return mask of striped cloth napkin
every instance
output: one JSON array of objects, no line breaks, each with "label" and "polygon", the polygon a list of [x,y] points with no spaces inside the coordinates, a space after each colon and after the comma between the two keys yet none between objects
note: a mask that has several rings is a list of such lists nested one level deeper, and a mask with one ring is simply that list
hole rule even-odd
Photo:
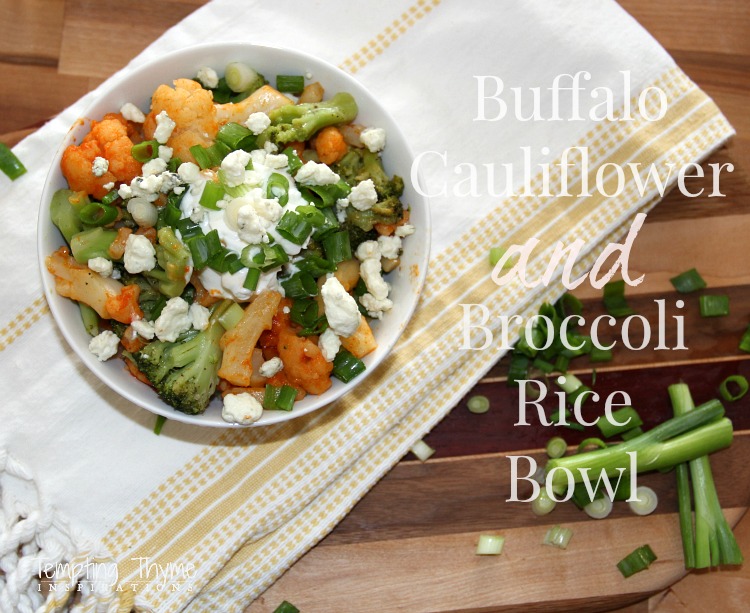
[{"label": "striped cloth napkin", "polygon": [[[431,193],[433,255],[419,308],[391,355],[363,384],[328,408],[276,426],[218,431],[168,422],[159,438],[152,434],[154,416],[114,395],[86,370],[62,339],[45,305],[37,273],[34,216],[53,153],[68,128],[97,94],[93,91],[14,149],[30,171],[14,184],[0,177],[0,242],[5,290],[0,312],[3,402],[0,406],[0,611],[60,610],[78,594],[76,610],[241,611],[338,522],[381,476],[442,418],[503,353],[498,341],[481,351],[463,350],[462,304],[484,304],[493,316],[485,326],[498,334],[498,314],[528,316],[563,290],[558,278],[529,290],[516,280],[501,287],[491,281],[487,255],[491,246],[519,244],[536,235],[541,241],[526,270],[538,278],[556,241],[585,241],[577,269],[585,272],[606,244],[621,239],[637,213],[648,211],[661,197],[652,180],[641,191],[631,178],[615,196],[544,195],[543,182],[546,162],[553,187],[559,181],[565,148],[586,147],[591,185],[599,168],[607,191],[617,184],[614,165],[653,164],[658,171],[703,159],[730,137],[733,131],[714,104],[676,66],[663,49],[612,1],[459,2],[455,0],[391,0],[375,3],[315,2],[214,0],[164,34],[122,71],[127,72],[148,60],[193,43],[233,39],[296,48],[341,66],[374,92],[398,122],[419,159],[423,189]],[[523,121],[533,110],[532,88],[541,87],[541,116],[552,116],[549,88],[556,76],[584,71],[578,121],[570,92],[559,97],[560,120]],[[635,112],[630,121],[592,120],[588,112],[604,99],[590,96],[596,86],[612,91],[615,110],[636,102],[648,86],[665,95],[666,110],[655,90],[643,97],[645,117]],[[493,122],[501,103],[477,98],[481,83],[488,97],[495,92],[502,79],[506,116]],[[47,602],[35,586],[38,573],[58,569]],[[571,194],[582,179],[581,163],[567,168]],[[532,195],[500,195],[504,187],[520,188],[526,182]],[[477,170],[476,186],[467,181],[471,166]],[[510,182],[505,181],[505,166],[516,170]],[[521,104],[514,102],[513,88],[520,88]]]}]

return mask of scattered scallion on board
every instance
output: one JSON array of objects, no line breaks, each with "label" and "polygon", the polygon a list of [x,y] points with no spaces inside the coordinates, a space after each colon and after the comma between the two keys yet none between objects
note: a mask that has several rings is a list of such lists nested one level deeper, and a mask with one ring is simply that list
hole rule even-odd
[{"label": "scattered scallion on board", "polygon": [[547,455],[551,458],[559,458],[566,454],[567,448],[567,443],[563,438],[559,437],[553,437],[547,442],[546,447],[546,451]]},{"label": "scattered scallion on board", "polygon": [[[729,402],[733,402],[742,398],[747,392],[750,387],[746,378],[741,375],[733,375],[726,378],[720,385],[719,392],[723,399]],[[738,390],[733,393],[730,389],[730,386],[734,387]]]},{"label": "scattered scallion on board", "polygon": [[610,315],[614,317],[624,317],[636,313],[628,304],[625,295],[625,280],[617,280],[605,284],[603,292],[603,300],[605,308]]},{"label": "scattered scallion on board", "polygon": [[26,169],[19,159],[8,146],[3,143],[0,143],[0,170],[12,180],[15,180],[28,171]]},{"label": "scattered scallion on board", "polygon": [[298,608],[292,604],[285,600],[275,609],[273,613],[300,613]]},{"label": "scattered scallion on board", "polygon": [[701,317],[717,317],[729,315],[729,297],[726,295],[703,295],[699,297],[700,313]]},{"label": "scattered scallion on board", "polygon": [[468,399],[467,403],[467,407],[469,411],[475,414],[482,414],[488,412],[490,407],[490,403],[489,399],[485,396],[481,395],[475,395]]},{"label": "scattered scallion on board", "polygon": [[435,450],[422,440],[420,440],[413,445],[410,450],[420,461],[424,462],[432,456],[435,452]]},{"label": "scattered scallion on board", "polygon": [[646,486],[637,486],[634,499],[627,502],[631,510],[637,515],[649,515],[656,509],[658,502],[658,497],[654,490]]},{"label": "scattered scallion on board", "polygon": [[167,420],[166,416],[158,415],[155,423],[153,433],[160,436],[163,427]]},{"label": "scattered scallion on board", "polygon": [[650,546],[647,544],[638,548],[629,554],[617,563],[617,567],[625,579],[636,573],[647,569],[657,558]]},{"label": "scattered scallion on board", "polygon": [[555,547],[561,549],[566,549],[570,541],[573,534],[572,529],[555,525],[547,531],[543,540],[543,544]]},{"label": "scattered scallion on board", "polygon": [[695,268],[694,268],[677,275],[669,280],[677,292],[684,293],[689,293],[706,288],[706,282],[701,276]]},{"label": "scattered scallion on board", "polygon": [[503,549],[505,538],[498,535],[483,534],[479,536],[476,552],[476,555],[500,555]]}]

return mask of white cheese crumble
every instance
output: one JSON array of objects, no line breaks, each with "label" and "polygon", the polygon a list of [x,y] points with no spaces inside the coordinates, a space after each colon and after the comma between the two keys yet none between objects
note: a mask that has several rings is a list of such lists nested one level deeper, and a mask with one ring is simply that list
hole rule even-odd
[{"label": "white cheese crumble", "polygon": [[180,179],[186,183],[193,184],[205,180],[201,173],[199,166],[192,162],[183,162],[178,168],[177,172]]},{"label": "white cheese crumble", "polygon": [[87,264],[89,269],[100,274],[102,277],[111,277],[113,270],[113,264],[111,260],[103,257],[96,257],[88,260]]},{"label": "white cheese crumble", "polygon": [[237,213],[237,220],[238,234],[240,239],[250,244],[255,244],[264,243],[269,241],[264,223],[256,210],[251,203],[240,207]]},{"label": "white cheese crumble", "polygon": [[159,145],[158,150],[158,157],[166,162],[170,161],[173,155],[173,148],[163,145]]},{"label": "white cheese crumble", "polygon": [[221,169],[223,172],[223,177],[225,182],[228,187],[236,187],[245,183],[246,168],[251,158],[251,154],[243,150],[237,150],[228,154],[223,160],[221,164]]},{"label": "white cheese crumble", "polygon": [[92,174],[97,177],[101,177],[108,171],[109,167],[109,163],[107,159],[99,156],[94,158],[92,165]]},{"label": "white cheese crumble", "polygon": [[361,243],[357,248],[355,254],[356,258],[364,262],[367,259],[380,259],[381,255],[379,243],[377,241],[369,240]]},{"label": "white cheese crumble", "polygon": [[139,319],[131,322],[131,326],[139,336],[147,340],[152,340],[155,335],[154,323],[146,320]]},{"label": "white cheese crumble", "polygon": [[389,310],[394,306],[391,300],[387,298],[380,300],[368,293],[366,293],[360,297],[360,301],[370,317],[378,319],[382,318],[384,312]]},{"label": "white cheese crumble", "polygon": [[374,128],[367,128],[361,132],[360,137],[361,142],[365,145],[370,152],[377,152],[381,151],[385,148],[386,140],[386,133],[384,129],[380,128]]},{"label": "white cheese crumble", "polygon": [[415,233],[415,227],[410,224],[406,223],[396,227],[395,236],[402,238],[409,236]]},{"label": "white cheese crumble", "polygon": [[329,362],[332,362],[337,354],[341,346],[341,341],[339,337],[331,328],[327,328],[320,336],[318,341],[318,345],[325,360]]},{"label": "white cheese crumble", "polygon": [[228,394],[224,396],[222,412],[222,418],[229,423],[235,423],[243,425],[248,425],[258,420],[262,415],[263,410],[262,406],[258,400],[246,391],[239,394]]},{"label": "white cheese crumble", "polygon": [[156,265],[156,252],[154,247],[150,240],[144,235],[130,234],[127,239],[123,259],[125,268],[129,273],[134,274],[152,270]]},{"label": "white cheese crumble", "polygon": [[154,332],[158,339],[162,341],[174,342],[180,335],[191,328],[192,322],[189,311],[190,306],[185,300],[180,297],[172,297],[166,304],[154,324]]},{"label": "white cheese crumble", "polygon": [[267,361],[266,361],[260,366],[259,371],[260,376],[267,378],[272,377],[283,370],[283,361],[278,357],[274,357]]},{"label": "white cheese crumble", "polygon": [[189,308],[189,315],[192,327],[197,330],[203,331],[208,327],[209,323],[210,312],[208,308],[196,303],[192,303]]},{"label": "white cheese crumble", "polygon": [[159,157],[157,157],[143,164],[141,173],[144,178],[154,175],[158,175],[164,172],[167,168],[167,164],[165,160]]},{"label": "white cheese crumble", "polygon": [[109,182],[103,185],[103,187],[104,189],[109,191],[115,188],[115,183],[113,182]]},{"label": "white cheese crumble", "polygon": [[402,244],[401,238],[397,236],[378,236],[378,244],[382,257],[389,259],[398,259]]},{"label": "white cheese crumble", "polygon": [[339,336],[348,337],[355,333],[359,326],[361,317],[356,301],[345,289],[341,283],[332,275],[325,282],[321,289],[325,313],[331,330]]},{"label": "white cheese crumble", "polygon": [[145,123],[145,115],[137,106],[130,102],[126,102],[120,109],[120,112],[127,121],[131,121],[135,123]]},{"label": "white cheese crumble", "polygon": [[274,154],[278,152],[278,147],[273,143],[269,141],[267,141],[266,143],[265,141],[263,148],[266,153],[269,153]]},{"label": "white cheese crumble", "polygon": [[176,124],[169,116],[166,111],[161,111],[156,117],[156,128],[154,132],[154,137],[158,143],[163,144],[167,142],[171,135],[176,125]]},{"label": "white cheese crumble", "polygon": [[213,89],[217,87],[219,83],[219,78],[217,72],[213,68],[206,66],[201,66],[196,73],[196,78],[206,89]]},{"label": "white cheese crumble", "polygon": [[119,343],[119,338],[112,331],[106,330],[91,339],[88,346],[89,350],[96,356],[99,361],[105,361],[112,357],[116,354]]},{"label": "white cheese crumble", "polygon": [[336,184],[340,179],[339,175],[332,170],[325,164],[308,161],[298,170],[295,179],[296,182],[304,185],[327,185]]},{"label": "white cheese crumble", "polygon": [[360,274],[367,288],[368,292],[378,300],[383,300],[388,297],[389,289],[388,285],[381,276],[381,263],[379,259],[369,258],[360,263]]},{"label": "white cheese crumble", "polygon": [[282,169],[288,167],[289,158],[284,154],[267,154],[264,159],[265,165],[273,169]]},{"label": "white cheese crumble", "polygon": [[372,179],[367,179],[353,187],[348,197],[351,206],[360,211],[365,211],[371,209],[377,202],[378,197]]},{"label": "white cheese crumble", "polygon": [[255,135],[259,135],[269,127],[271,123],[271,121],[268,115],[262,112],[256,112],[249,115],[248,119],[246,120],[245,125]]}]

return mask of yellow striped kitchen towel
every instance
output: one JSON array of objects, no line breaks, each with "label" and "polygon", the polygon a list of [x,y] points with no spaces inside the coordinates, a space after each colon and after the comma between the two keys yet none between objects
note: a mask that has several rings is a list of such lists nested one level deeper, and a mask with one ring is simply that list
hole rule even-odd
[{"label": "yellow striped kitchen towel", "polygon": [[[270,427],[216,431],[168,422],[161,437],[152,436],[153,416],[116,396],[86,370],[63,340],[47,310],[35,272],[35,211],[53,152],[71,124],[98,93],[92,92],[15,148],[30,172],[15,183],[3,182],[0,197],[5,222],[0,227],[4,282],[10,288],[0,309],[0,345],[5,402],[0,407],[0,481],[3,514],[0,529],[0,611],[62,610],[80,588],[80,610],[241,611],[325,534],[427,432],[503,354],[498,341],[481,350],[465,349],[464,305],[482,304],[492,316],[484,326],[497,335],[499,314],[529,316],[563,291],[558,269],[549,283],[528,287],[516,278],[501,286],[490,279],[489,248],[540,239],[525,270],[530,280],[541,277],[555,243],[583,242],[575,274],[584,274],[607,244],[621,240],[638,214],[647,212],[676,180],[676,172],[660,187],[649,169],[666,178],[669,170],[703,159],[730,137],[733,131],[712,101],[687,78],[659,45],[613,2],[459,2],[455,0],[397,0],[353,5],[337,0],[315,3],[213,0],[162,36],[122,71],[191,43],[234,39],[297,48],[342,66],[378,97],[400,125],[415,154],[414,167],[400,171],[430,197],[433,254],[420,304],[391,355],[357,388],[332,405],[309,415]],[[35,576],[57,569],[55,588],[47,599],[35,588]],[[473,328],[471,346],[483,345],[485,331]]]}]

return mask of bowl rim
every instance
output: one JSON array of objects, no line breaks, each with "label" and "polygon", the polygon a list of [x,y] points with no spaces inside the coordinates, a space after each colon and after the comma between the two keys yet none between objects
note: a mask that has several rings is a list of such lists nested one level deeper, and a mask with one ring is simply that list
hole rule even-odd
[{"label": "bowl rim", "polygon": [[[416,262],[418,269],[416,274],[400,267],[399,274],[411,276],[410,295],[402,297],[411,300],[400,321],[396,322],[397,329],[385,345],[378,344],[379,353],[360,376],[332,392],[330,387],[324,394],[305,397],[317,399],[307,405],[290,411],[264,411],[261,419],[251,424],[239,424],[216,420],[204,420],[205,413],[190,415],[172,408],[154,394],[154,401],[149,403],[141,400],[127,388],[108,377],[105,370],[96,366],[102,364],[86,349],[82,348],[73,330],[63,323],[67,318],[63,314],[61,305],[72,301],[57,294],[54,281],[45,264],[48,251],[45,232],[59,232],[54,226],[49,216],[49,199],[54,192],[51,186],[60,171],[59,164],[64,149],[75,140],[72,133],[100,112],[92,113],[103,97],[130,81],[140,79],[162,66],[182,59],[187,64],[191,56],[205,51],[217,54],[233,52],[251,54],[254,49],[263,53],[280,54],[287,59],[315,64],[314,69],[323,69],[336,75],[355,90],[355,99],[363,94],[370,99],[377,112],[391,124],[389,131],[396,129],[404,157],[414,161],[414,154],[403,132],[390,113],[364,85],[345,71],[323,59],[292,48],[257,44],[244,41],[222,41],[214,43],[202,43],[178,49],[139,64],[130,71],[123,69],[93,91],[101,90],[72,123],[58,147],[44,181],[39,208],[36,243],[44,294],[56,325],[70,347],[84,364],[107,388],[140,408],[175,421],[203,427],[230,428],[262,427],[281,423],[321,409],[338,400],[358,386],[389,356],[415,312],[423,290],[428,268],[431,243],[431,215],[428,197],[416,190],[410,197],[410,211],[417,205],[424,213],[418,229],[422,246]],[[146,386],[133,377],[138,386]],[[189,78],[178,75],[173,78]]]}]

